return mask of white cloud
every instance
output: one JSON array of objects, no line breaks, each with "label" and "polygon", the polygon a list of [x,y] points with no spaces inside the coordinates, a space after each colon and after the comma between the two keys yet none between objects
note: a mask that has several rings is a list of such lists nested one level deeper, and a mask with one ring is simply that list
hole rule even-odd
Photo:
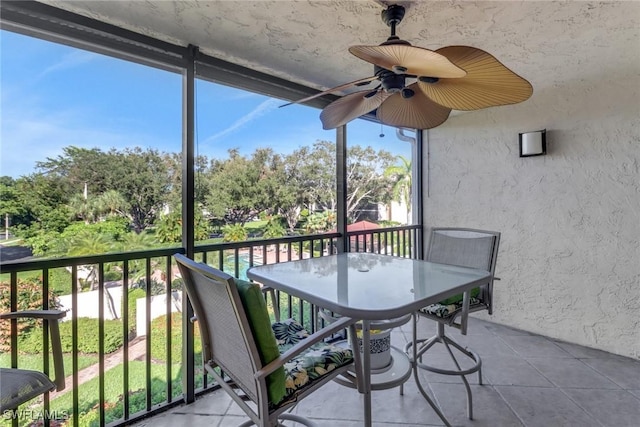
[{"label": "white cloud", "polygon": [[[3,108],[0,132],[1,143],[0,148],[0,175],[7,175],[15,178],[35,172],[36,161],[43,161],[50,157],[54,158],[62,154],[62,148],[71,145],[86,148],[99,148],[106,151],[112,148],[120,149],[136,146],[158,146],[162,142],[147,135],[133,132],[129,129],[115,130],[98,125],[81,110],[68,108],[55,110],[39,108],[34,103],[26,104],[18,102],[8,103],[3,96]],[[5,108],[9,104],[12,108]]]},{"label": "white cloud", "polygon": [[225,129],[207,138],[203,142],[203,144],[207,144],[240,129],[252,121],[257,119],[277,108],[281,103],[281,101],[276,99],[269,99],[264,101],[250,112],[237,120],[231,125]]}]

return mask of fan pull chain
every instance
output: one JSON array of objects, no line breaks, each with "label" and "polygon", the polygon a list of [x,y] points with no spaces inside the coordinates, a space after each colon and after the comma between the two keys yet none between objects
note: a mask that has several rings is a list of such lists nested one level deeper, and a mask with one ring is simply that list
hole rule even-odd
[{"label": "fan pull chain", "polygon": [[381,124],[381,130],[379,136],[381,138],[383,138],[385,136],[383,130],[383,125],[381,121],[380,126]]}]

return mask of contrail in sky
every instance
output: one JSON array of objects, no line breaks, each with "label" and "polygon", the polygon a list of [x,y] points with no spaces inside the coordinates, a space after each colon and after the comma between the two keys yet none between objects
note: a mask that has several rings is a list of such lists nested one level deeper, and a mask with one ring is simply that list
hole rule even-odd
[{"label": "contrail in sky", "polygon": [[97,57],[95,54],[84,52],[73,52],[66,55],[58,62],[48,67],[41,72],[35,79],[39,79],[50,73],[51,73],[77,67],[78,66],[89,62],[93,60]]},{"label": "contrail in sky", "polygon": [[220,138],[233,132],[254,120],[262,116],[275,109],[282,102],[275,99],[268,99],[260,104],[250,112],[237,120],[231,125],[225,129],[207,138],[203,143],[210,143]]}]

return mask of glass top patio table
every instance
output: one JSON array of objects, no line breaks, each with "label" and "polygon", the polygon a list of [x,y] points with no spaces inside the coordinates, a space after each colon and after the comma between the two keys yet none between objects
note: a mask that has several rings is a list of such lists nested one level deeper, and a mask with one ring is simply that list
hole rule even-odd
[{"label": "glass top patio table", "polygon": [[[440,264],[419,260],[368,253],[342,253],[333,255],[252,267],[246,272],[248,277],[340,315],[361,320],[363,336],[362,343],[362,370],[357,383],[358,391],[364,395],[364,426],[372,426],[371,406],[370,329],[375,322],[404,316],[428,305],[487,283],[491,277],[491,272],[476,269]],[[415,363],[411,363],[414,376],[422,395],[446,425],[451,424],[421,386]]]},{"label": "glass top patio table", "polygon": [[378,320],[391,319],[405,315],[425,306],[442,300],[488,282],[491,274],[487,271],[428,262],[419,260],[367,253],[343,253],[341,254],[252,267],[247,272],[248,277],[341,315],[364,320]]}]

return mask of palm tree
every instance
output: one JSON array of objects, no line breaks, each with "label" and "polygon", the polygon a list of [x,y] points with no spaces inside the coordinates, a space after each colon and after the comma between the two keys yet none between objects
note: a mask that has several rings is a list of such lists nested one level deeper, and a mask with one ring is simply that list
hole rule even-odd
[{"label": "palm tree", "polygon": [[98,198],[98,203],[102,211],[112,216],[119,215],[125,217],[127,216],[126,212],[128,205],[125,199],[118,191],[114,190],[108,190],[100,195]]},{"label": "palm tree", "polygon": [[[77,235],[70,243],[67,256],[80,256],[102,254],[109,252],[113,247],[113,243],[111,239],[103,235],[91,233],[87,230]],[[103,287],[106,304],[112,318],[116,319],[117,317],[114,300],[106,286]],[[97,272],[96,265],[90,265],[90,272],[86,278],[91,284],[90,290],[94,290],[96,288],[98,276]]]},{"label": "palm tree", "polygon": [[[158,245],[157,237],[144,231],[138,234],[134,232],[126,233],[122,241],[118,245],[118,249],[124,252],[144,250],[148,250]],[[146,278],[146,263],[145,259],[136,259],[130,261],[128,266],[129,270],[129,283],[124,285],[128,288]],[[151,275],[160,268],[161,262],[157,259],[151,259]],[[151,291],[151,284],[145,284]]]},{"label": "palm tree", "polygon": [[407,224],[410,224],[411,199],[412,177],[412,165],[411,161],[400,155],[396,156],[400,161],[400,165],[394,165],[387,168],[384,172],[384,176],[393,180],[393,198],[400,203],[405,202],[407,209]]},{"label": "palm tree", "polygon": [[92,197],[86,199],[83,194],[79,193],[71,197],[68,206],[75,218],[78,218],[82,220],[87,224],[94,222],[99,215],[99,210],[96,199]]}]

